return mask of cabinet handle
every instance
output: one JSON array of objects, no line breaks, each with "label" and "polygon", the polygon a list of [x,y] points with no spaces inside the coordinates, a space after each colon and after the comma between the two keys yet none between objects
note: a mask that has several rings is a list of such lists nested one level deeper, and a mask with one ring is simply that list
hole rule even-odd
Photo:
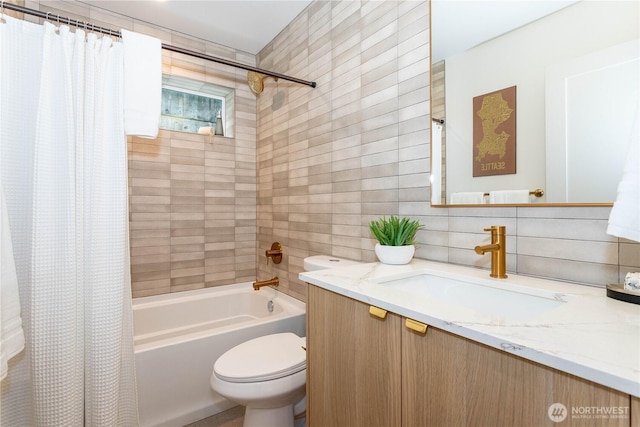
[{"label": "cabinet handle", "polygon": [[388,311],[381,308],[373,306],[370,306],[369,311],[370,314],[376,317],[383,319],[385,319]]},{"label": "cabinet handle", "polygon": [[427,330],[427,325],[409,318],[406,318],[405,324],[407,328],[408,328],[421,334],[425,334]]}]

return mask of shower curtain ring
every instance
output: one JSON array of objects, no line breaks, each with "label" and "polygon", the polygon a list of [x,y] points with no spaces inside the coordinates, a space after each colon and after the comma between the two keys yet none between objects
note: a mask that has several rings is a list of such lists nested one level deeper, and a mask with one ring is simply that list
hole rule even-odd
[{"label": "shower curtain ring", "polygon": [[0,2],[0,24],[6,23],[5,19],[4,18],[4,0],[3,0],[1,1]]}]

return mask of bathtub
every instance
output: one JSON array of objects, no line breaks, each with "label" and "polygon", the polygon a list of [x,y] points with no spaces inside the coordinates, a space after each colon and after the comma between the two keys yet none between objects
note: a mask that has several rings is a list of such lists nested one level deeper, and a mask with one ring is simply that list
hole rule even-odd
[{"label": "bathtub", "polygon": [[263,288],[259,291],[254,291],[250,282],[155,296],[137,298],[133,300],[134,341],[138,395],[138,405],[141,427],[156,426],[179,427],[233,407],[235,404],[223,398],[211,389],[209,381],[214,361],[227,350],[247,340],[264,335],[281,332],[292,332],[300,336],[305,334],[305,304],[271,288]]}]

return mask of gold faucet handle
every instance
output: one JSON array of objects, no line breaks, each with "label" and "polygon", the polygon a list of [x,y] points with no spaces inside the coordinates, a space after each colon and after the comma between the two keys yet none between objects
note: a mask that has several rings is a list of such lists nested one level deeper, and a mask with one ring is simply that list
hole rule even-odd
[{"label": "gold faucet handle", "polygon": [[282,260],[282,248],[279,242],[274,242],[271,247],[271,249],[265,251],[265,253],[267,262],[267,266],[269,262],[269,258],[273,259],[274,264],[279,264]]},{"label": "gold faucet handle", "polygon": [[492,226],[489,228],[484,228],[484,231],[489,231],[493,233],[505,234],[506,230],[506,227],[504,226]]}]

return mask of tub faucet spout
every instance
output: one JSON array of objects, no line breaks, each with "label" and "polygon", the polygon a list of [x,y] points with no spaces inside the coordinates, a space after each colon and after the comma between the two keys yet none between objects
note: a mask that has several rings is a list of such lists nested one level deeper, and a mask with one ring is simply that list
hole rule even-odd
[{"label": "tub faucet spout", "polygon": [[277,276],[271,279],[263,281],[259,281],[253,282],[253,289],[257,291],[258,290],[262,287],[265,286],[276,286],[276,288],[279,284],[279,280]]},{"label": "tub faucet spout", "polygon": [[506,269],[506,226],[493,226],[483,230],[491,232],[491,244],[475,246],[474,251],[481,256],[487,252],[491,252],[491,271],[490,276],[497,278],[507,278]]}]

